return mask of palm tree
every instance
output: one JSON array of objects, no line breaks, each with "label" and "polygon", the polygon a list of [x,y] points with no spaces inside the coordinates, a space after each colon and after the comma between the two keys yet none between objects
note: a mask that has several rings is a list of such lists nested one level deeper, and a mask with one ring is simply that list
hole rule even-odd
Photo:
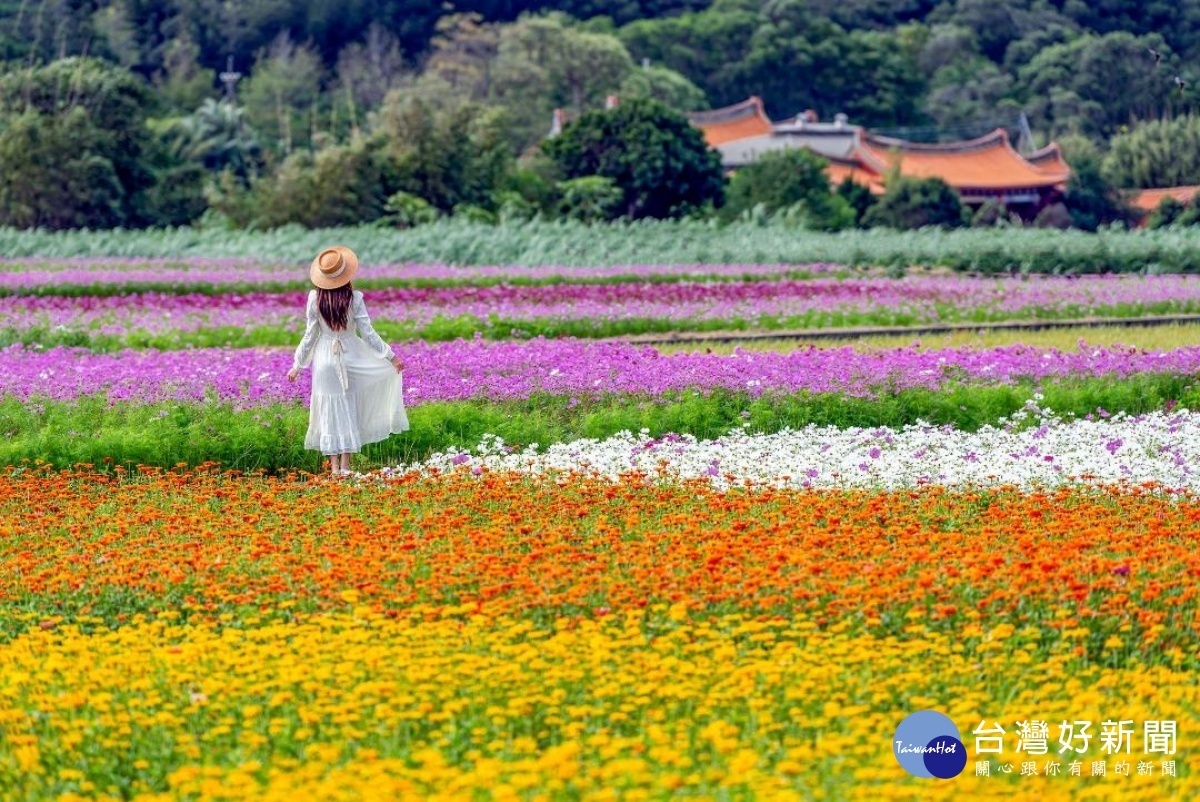
[{"label": "palm tree", "polygon": [[207,169],[217,172],[228,169],[243,180],[255,174],[260,161],[262,148],[254,132],[245,121],[244,110],[227,101],[218,101],[210,98],[205,100],[193,114],[180,120],[176,125],[173,147],[178,157],[202,163]]}]

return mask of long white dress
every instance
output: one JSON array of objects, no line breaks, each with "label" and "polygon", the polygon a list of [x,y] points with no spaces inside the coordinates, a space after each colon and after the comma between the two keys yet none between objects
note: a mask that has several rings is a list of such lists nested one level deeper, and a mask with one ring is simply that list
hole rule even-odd
[{"label": "long white dress", "polygon": [[372,327],[361,292],[354,291],[347,328],[338,332],[330,328],[318,310],[317,290],[311,290],[307,299],[305,333],[295,353],[293,366],[299,370],[311,365],[313,370],[309,425],[304,446],[327,455],[359,452],[364,444],[382,441],[392,434],[408,431],[409,423],[403,401],[402,376],[389,361],[395,356],[392,348],[382,340]]}]

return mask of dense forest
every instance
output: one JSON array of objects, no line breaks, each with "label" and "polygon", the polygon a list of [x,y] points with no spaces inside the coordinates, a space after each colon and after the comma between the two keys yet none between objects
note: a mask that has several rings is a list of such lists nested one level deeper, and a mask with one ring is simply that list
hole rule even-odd
[{"label": "dense forest", "polygon": [[[0,225],[57,227],[179,224],[211,211],[234,225],[322,224],[386,218],[403,225],[455,210],[483,217],[508,212],[607,217],[647,208],[628,186],[596,183],[564,155],[541,152],[555,109],[578,121],[613,96],[657,102],[673,113],[727,105],[757,94],[775,119],[812,108],[825,118],[845,112],[852,122],[916,140],[959,139],[1012,123],[1023,112],[1039,143],[1060,139],[1073,162],[1081,161],[1118,188],[1200,182],[1200,124],[1191,116],[1200,104],[1200,0],[714,0],[459,0],[159,0],[0,0]],[[723,202],[708,191],[665,207],[678,215]]]}]

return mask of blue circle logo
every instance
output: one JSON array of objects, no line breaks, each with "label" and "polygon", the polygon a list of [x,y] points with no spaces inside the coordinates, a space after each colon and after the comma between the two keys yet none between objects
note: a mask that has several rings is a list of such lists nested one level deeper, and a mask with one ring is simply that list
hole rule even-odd
[{"label": "blue circle logo", "polygon": [[893,751],[899,764],[909,773],[917,777],[947,779],[953,778],[962,772],[967,762],[966,748],[962,742],[959,730],[947,716],[935,710],[924,710],[908,715],[897,728],[893,740]]}]

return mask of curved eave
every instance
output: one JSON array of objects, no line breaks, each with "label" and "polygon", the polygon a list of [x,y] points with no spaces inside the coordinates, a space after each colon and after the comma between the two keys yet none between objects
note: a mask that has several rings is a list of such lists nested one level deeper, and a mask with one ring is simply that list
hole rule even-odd
[{"label": "curved eave", "polygon": [[772,123],[766,115],[760,98],[753,96],[747,100],[735,105],[711,111],[689,113],[688,118],[693,125],[701,130],[707,143],[712,147],[716,147],[743,139],[771,134],[773,128]]},{"label": "curved eave", "polygon": [[1062,157],[1061,150],[1057,143],[1052,142],[1045,147],[1025,156],[1025,160],[1044,172],[1059,176],[1064,183],[1071,175],[1071,170]]},{"label": "curved eave", "polygon": [[860,156],[869,164],[884,165],[880,173],[898,165],[901,175],[919,178],[939,178],[955,189],[980,191],[1053,188],[1062,185],[1065,175],[1041,169],[1029,162],[1012,148],[1006,132],[999,128],[990,134],[965,142],[932,144],[907,142],[865,134],[859,141]]}]

